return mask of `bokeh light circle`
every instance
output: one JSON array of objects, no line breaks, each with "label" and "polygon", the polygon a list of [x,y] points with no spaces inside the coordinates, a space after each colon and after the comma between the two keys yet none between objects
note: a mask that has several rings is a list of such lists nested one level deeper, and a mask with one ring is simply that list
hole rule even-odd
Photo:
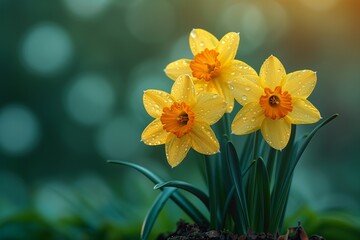
[{"label": "bokeh light circle", "polygon": [[95,16],[103,12],[108,7],[111,0],[64,0],[66,6],[70,12],[79,17],[84,18],[90,18]]},{"label": "bokeh light circle", "polygon": [[324,11],[328,10],[335,6],[337,4],[338,0],[315,0],[317,1],[309,0],[300,0],[305,6],[313,10]]},{"label": "bokeh light circle", "polygon": [[115,95],[111,85],[104,77],[98,74],[92,73],[86,73],[81,75],[74,80],[69,87],[67,92],[65,96],[65,107],[69,115],[76,121],[82,124],[89,125],[97,124],[107,118],[111,112],[114,106],[115,102]]},{"label": "bokeh light circle", "polygon": [[31,151],[37,144],[39,140],[40,136],[40,128],[39,123],[37,119],[30,109],[24,106],[13,104],[15,105],[9,105],[0,110],[0,149],[10,155],[23,155]]},{"label": "bokeh light circle", "polygon": [[133,119],[129,116],[122,116],[114,118],[107,122],[102,126],[100,128],[96,138],[96,144],[99,154],[105,159],[119,159],[128,160],[132,159],[137,150],[140,143],[141,130],[133,123]]},{"label": "bokeh light circle", "polygon": [[71,58],[73,53],[73,48],[72,43],[68,34],[63,28],[53,23],[43,23],[33,27],[25,37],[21,51],[22,58],[26,66],[37,73],[42,74],[51,74],[61,70],[65,67]]},{"label": "bokeh light circle", "polygon": [[161,71],[154,71],[154,69],[165,69],[166,63],[162,65],[159,61],[155,60],[146,61],[136,66],[130,74],[129,81],[133,83],[127,93],[127,99],[129,99],[129,103],[130,111],[143,127],[144,124],[148,123],[151,118],[146,112],[143,105],[143,92],[148,89],[155,89],[165,91],[170,93],[172,85],[174,81],[170,79]]},{"label": "bokeh light circle", "polygon": [[44,184],[35,192],[34,197],[35,202],[34,203],[35,208],[40,214],[42,216],[47,220],[52,221],[56,221],[60,219],[74,215],[75,210],[74,206],[77,202],[76,196],[72,189],[68,187],[62,182],[58,182],[52,181],[54,182],[48,182]]},{"label": "bokeh light circle", "polygon": [[[243,53],[250,53],[255,50],[263,44],[267,34],[267,30],[268,26],[264,14],[258,6],[249,2],[244,3],[239,3],[232,5],[228,6],[224,11],[220,17],[219,22],[222,28],[223,28],[227,31],[240,31],[241,43],[239,50]],[[240,47],[245,46],[247,47]]]},{"label": "bokeh light circle", "polygon": [[175,12],[172,5],[166,0],[151,1],[145,0],[133,0],[127,7],[125,17],[125,22],[130,33],[138,40],[143,42],[152,43],[156,43],[163,42],[169,39],[171,34],[175,28]]}]

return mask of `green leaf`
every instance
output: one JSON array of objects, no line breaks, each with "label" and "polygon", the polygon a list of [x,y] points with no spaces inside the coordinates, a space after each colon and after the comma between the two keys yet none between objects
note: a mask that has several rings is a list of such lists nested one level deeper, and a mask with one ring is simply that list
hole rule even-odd
[{"label": "green leaf", "polygon": [[243,171],[247,165],[247,163],[256,159],[252,159],[252,155],[251,154],[253,150],[252,144],[254,140],[254,135],[256,134],[249,134],[246,139],[245,143],[242,148],[242,151],[240,157],[240,167],[241,171]]},{"label": "green leaf", "polygon": [[338,116],[338,114],[335,114],[315,127],[305,138],[302,138],[294,143],[295,135],[295,126],[293,126],[292,135],[288,145],[285,149],[285,151],[281,153],[280,158],[279,164],[276,169],[276,176],[274,188],[272,194],[272,205],[271,222],[271,226],[270,230],[275,231],[279,228],[281,228],[283,223],[290,190],[294,171],[297,164],[300,158],[311,140],[317,131]]},{"label": "green leaf", "polygon": [[330,117],[321,123],[316,126],[309,134],[299,140],[294,144],[292,152],[290,153],[290,157],[287,158],[290,159],[288,166],[286,167],[287,173],[284,179],[284,183],[281,190],[280,201],[281,203],[282,213],[279,217],[279,226],[281,227],[283,223],[288,199],[292,181],[294,171],[300,159],[306,148],[314,136],[317,132],[317,131],[330,122],[338,116],[338,114],[334,114],[334,115]]},{"label": "green leaf", "polygon": [[174,187],[178,189],[182,189],[192,194],[196,197],[202,202],[203,202],[205,206],[209,209],[209,196],[199,189],[186,182],[180,181],[167,181],[169,182],[165,182],[157,184],[154,187],[154,189],[158,189],[166,187]]},{"label": "green leaf", "polygon": [[220,208],[218,190],[219,189],[218,180],[218,176],[216,170],[216,161],[218,160],[216,156],[212,155],[204,155],[205,157],[205,161],[207,177],[207,180],[209,192],[209,197],[210,219],[210,227],[213,229],[219,230],[219,223],[221,220],[219,215],[218,217],[219,211],[219,206]]},{"label": "green leaf", "polygon": [[[191,218],[196,222],[199,223],[208,223],[208,221],[204,215],[186,198],[181,194],[177,192],[175,192],[172,196],[171,194],[171,199]],[[149,179],[155,184],[156,184],[160,183],[165,181],[164,180],[152,172],[145,168],[141,166],[136,164],[123,161],[113,160],[108,160],[109,163],[114,163],[130,167],[138,171],[148,178]]]},{"label": "green leaf", "polygon": [[267,171],[269,176],[270,186],[273,186],[274,181],[274,177],[273,176],[275,160],[277,159],[277,151],[273,148],[270,147],[270,150],[267,157],[267,165],[266,163]]},{"label": "green leaf", "polygon": [[141,239],[144,240],[148,239],[148,237],[157,218],[161,210],[165,204],[166,202],[176,190],[176,188],[165,188],[155,201],[151,208],[149,210],[144,220],[141,232]]},{"label": "green leaf", "polygon": [[317,126],[308,134],[299,148],[299,149],[296,154],[296,157],[291,170],[293,172],[300,158],[308,145],[318,130],[324,126],[329,123],[337,117],[338,117],[338,114],[334,114],[334,115],[330,117],[321,123]]},{"label": "green leaf", "polygon": [[286,209],[285,208],[286,202],[284,202],[285,196],[288,192],[289,189],[287,188],[288,184],[285,180],[289,171],[289,167],[291,159],[291,154],[292,156],[296,132],[296,125],[292,125],[292,128],[290,137],[289,142],[284,150],[280,152],[278,151],[279,154],[277,154],[278,158],[276,162],[274,187],[271,194],[271,212],[270,231],[273,232],[278,231],[281,226],[280,221],[281,223],[281,217]]},{"label": "green leaf", "polygon": [[229,141],[226,146],[226,151],[227,155],[226,157],[228,164],[229,172],[233,181],[235,187],[237,199],[236,197],[236,204],[237,205],[241,221],[240,225],[242,233],[246,233],[249,228],[249,219],[246,199],[241,173],[239,170],[239,160],[238,160],[236,151],[234,145]]},{"label": "green leaf", "polygon": [[257,212],[260,218],[259,224],[261,225],[261,228],[257,228],[262,232],[269,232],[270,216],[270,186],[268,174],[267,169],[264,162],[262,158],[258,158],[256,166],[256,180],[258,193],[258,197],[257,201],[258,203],[258,207]]}]

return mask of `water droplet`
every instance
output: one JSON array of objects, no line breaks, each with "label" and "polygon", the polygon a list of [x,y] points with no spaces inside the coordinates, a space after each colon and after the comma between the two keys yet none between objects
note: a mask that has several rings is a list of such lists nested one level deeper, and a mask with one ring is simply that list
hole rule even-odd
[{"label": "water droplet", "polygon": [[222,40],[221,42],[222,44],[226,44],[226,41]]},{"label": "water droplet", "polygon": [[235,72],[231,72],[231,74],[233,77],[236,73]]},{"label": "water droplet", "polygon": [[250,91],[252,89],[249,87],[245,87],[245,91]]},{"label": "water droplet", "polygon": [[247,96],[245,95],[243,95],[242,98],[243,101],[247,101]]},{"label": "water droplet", "polygon": [[218,98],[218,95],[214,94],[216,95],[213,95],[212,99],[213,97],[214,99]]},{"label": "water droplet", "polygon": [[243,116],[245,117],[242,117],[242,120],[245,121],[247,120],[247,117]]},{"label": "water droplet", "polygon": [[255,122],[256,118],[254,117],[252,117],[251,120],[251,122]]},{"label": "water droplet", "polygon": [[204,47],[204,45],[205,45],[203,41],[202,41],[198,44],[202,47]]},{"label": "water droplet", "polygon": [[190,35],[192,38],[196,38],[197,36],[197,35],[193,30],[190,34]]}]

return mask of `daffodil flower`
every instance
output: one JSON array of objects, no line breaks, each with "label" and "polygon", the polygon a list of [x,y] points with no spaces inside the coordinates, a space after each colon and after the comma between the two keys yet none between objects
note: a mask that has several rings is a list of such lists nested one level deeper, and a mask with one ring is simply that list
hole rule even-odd
[{"label": "daffodil flower", "polygon": [[239,61],[239,67],[243,70],[239,76],[235,76],[230,84],[235,98],[243,107],[237,114],[234,119],[232,125],[232,133],[239,135],[247,134],[261,129],[261,132],[266,142],[272,147],[279,150],[283,149],[288,143],[291,131],[291,124],[307,124],[316,122],[321,118],[320,113],[307,99],[315,87],[317,79],[316,73],[310,70],[297,71],[287,74],[281,62],[275,56],[271,56],[263,63],[258,76],[255,70],[243,63],[241,68]]},{"label": "daffodil flower", "polygon": [[187,74],[193,77],[194,84],[197,92],[212,92],[220,95],[226,100],[227,106],[226,112],[231,112],[234,105],[234,98],[229,86],[228,82],[232,76],[239,74],[239,69],[233,67],[235,60],[234,60],[240,40],[239,34],[234,32],[227,33],[220,41],[210,33],[201,29],[193,29],[190,35],[189,40],[190,48],[194,56],[194,59],[181,59],[171,63],[165,68],[165,72],[169,78],[176,80],[180,75]]},{"label": "daffodil flower", "polygon": [[186,75],[181,75],[174,83],[171,90],[171,94],[158,90],[148,90],[144,92],[143,99],[144,107],[149,115],[155,118],[145,129],[142,134],[142,141],[148,145],[158,145],[165,144],[165,150],[167,159],[169,164],[174,167],[183,161],[191,147],[198,152],[203,154],[210,155],[219,152],[219,143],[213,131],[210,126],[219,120],[225,112],[226,106],[225,100],[221,96],[211,93],[205,93],[195,94],[195,90],[193,82],[190,76]]}]

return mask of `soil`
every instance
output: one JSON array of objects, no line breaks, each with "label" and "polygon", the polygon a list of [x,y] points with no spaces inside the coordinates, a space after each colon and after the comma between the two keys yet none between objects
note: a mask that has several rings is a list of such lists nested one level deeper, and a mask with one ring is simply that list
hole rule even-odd
[{"label": "soil", "polygon": [[[266,233],[261,233],[257,234],[253,233],[249,233],[245,235],[239,235],[225,230],[223,231],[210,230],[207,225],[190,224],[185,222],[181,220],[177,224],[177,228],[175,232],[166,234],[161,234],[156,240],[277,240],[284,239],[284,236],[274,236],[274,234]],[[289,229],[292,234],[288,236],[288,240],[326,240],[322,236],[314,235],[308,238],[303,228],[299,227]]]}]

